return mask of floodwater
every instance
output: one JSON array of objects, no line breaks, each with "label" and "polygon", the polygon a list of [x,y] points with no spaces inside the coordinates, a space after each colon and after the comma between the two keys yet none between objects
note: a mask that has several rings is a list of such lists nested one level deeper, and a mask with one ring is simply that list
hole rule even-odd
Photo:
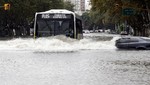
[{"label": "floodwater", "polygon": [[119,50],[114,46],[115,40],[119,38],[119,36],[103,36],[99,34],[91,36],[87,34],[84,39],[80,40],[76,40],[64,37],[65,36],[60,36],[45,38],[40,38],[36,40],[30,39],[20,39],[22,38],[12,40],[0,41],[0,85],[150,85],[150,58],[149,51],[124,50]]}]

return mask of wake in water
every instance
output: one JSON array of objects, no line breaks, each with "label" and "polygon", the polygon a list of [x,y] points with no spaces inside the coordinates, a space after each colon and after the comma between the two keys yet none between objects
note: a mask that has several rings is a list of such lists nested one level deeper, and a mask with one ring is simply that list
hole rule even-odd
[{"label": "wake in water", "polygon": [[22,50],[38,52],[72,52],[82,50],[91,50],[108,49],[114,49],[116,48],[114,44],[116,39],[117,39],[119,38],[115,37],[108,41],[104,40],[106,41],[101,40],[97,40],[85,38],[81,40],[79,40],[68,38],[64,36],[57,36],[53,37],[41,38],[35,39],[35,40],[31,38],[27,38],[23,39],[21,38],[5,41],[0,41],[0,50]]}]

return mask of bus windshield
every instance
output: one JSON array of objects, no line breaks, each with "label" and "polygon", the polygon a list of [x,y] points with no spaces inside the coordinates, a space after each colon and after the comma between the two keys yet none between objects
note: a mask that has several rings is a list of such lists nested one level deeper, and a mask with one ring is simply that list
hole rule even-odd
[{"label": "bus windshield", "polygon": [[36,29],[36,35],[40,37],[46,36],[57,35],[64,35],[68,36],[73,37],[74,29],[74,25],[73,23],[74,19],[72,14],[38,14],[37,16],[36,27],[37,31]]}]

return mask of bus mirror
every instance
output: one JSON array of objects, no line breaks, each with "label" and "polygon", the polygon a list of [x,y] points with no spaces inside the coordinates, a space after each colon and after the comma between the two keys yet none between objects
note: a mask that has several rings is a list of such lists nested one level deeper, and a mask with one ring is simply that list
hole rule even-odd
[{"label": "bus mirror", "polygon": [[32,22],[29,24],[30,28],[34,28],[34,22]]}]

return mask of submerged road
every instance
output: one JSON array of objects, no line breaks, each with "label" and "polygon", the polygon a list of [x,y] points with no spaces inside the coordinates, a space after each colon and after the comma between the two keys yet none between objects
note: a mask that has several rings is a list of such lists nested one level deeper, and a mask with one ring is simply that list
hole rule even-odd
[{"label": "submerged road", "polygon": [[[86,39],[79,41],[67,39],[63,37],[59,38],[40,39],[36,41],[29,39],[18,39],[7,41],[0,41],[0,45],[1,49],[0,54],[0,79],[1,85],[150,85],[150,60],[149,51],[124,50],[119,50],[114,46],[114,42],[117,36],[113,36],[112,40],[104,40],[104,41],[97,39],[91,40],[93,39]],[[101,36],[99,33],[93,36]],[[9,44],[14,42],[16,45]]]}]

